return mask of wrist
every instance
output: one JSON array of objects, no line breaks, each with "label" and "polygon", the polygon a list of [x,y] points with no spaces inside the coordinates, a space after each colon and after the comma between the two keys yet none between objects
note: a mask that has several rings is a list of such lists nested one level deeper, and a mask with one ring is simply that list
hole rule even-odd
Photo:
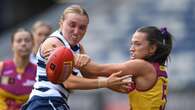
[{"label": "wrist", "polygon": [[104,78],[100,77],[102,78],[98,78],[98,88],[104,88],[108,86],[108,78]]}]

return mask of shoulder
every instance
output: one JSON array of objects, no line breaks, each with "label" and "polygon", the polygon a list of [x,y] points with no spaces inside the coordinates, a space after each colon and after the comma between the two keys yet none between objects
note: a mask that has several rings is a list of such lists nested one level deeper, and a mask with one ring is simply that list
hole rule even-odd
[{"label": "shoulder", "polygon": [[51,37],[49,38],[48,38],[44,41],[40,47],[39,51],[40,55],[44,57],[46,60],[50,55],[57,47],[64,46],[64,44],[55,37]]},{"label": "shoulder", "polygon": [[0,61],[0,74],[1,74],[3,67],[3,61]]},{"label": "shoulder", "polygon": [[63,46],[63,43],[59,41],[56,37],[49,37],[51,38],[47,38],[40,47],[41,49],[41,53],[42,53],[46,50],[54,49],[54,48],[58,47]]},{"label": "shoulder", "polygon": [[62,43],[55,37],[51,37],[47,38],[44,42],[43,41],[42,48],[49,47],[47,46],[51,47],[55,47],[62,46],[64,44]]},{"label": "shoulder", "polygon": [[135,60],[130,60],[124,63],[124,64],[128,70],[130,70],[136,74],[137,75],[144,74],[148,72],[153,72],[151,73],[155,72],[155,69],[151,63],[147,61],[140,59],[133,59]]},{"label": "shoulder", "polygon": [[151,67],[153,65],[151,63],[142,59],[133,59],[135,60],[130,60],[125,63],[129,64],[134,65],[138,67]]}]

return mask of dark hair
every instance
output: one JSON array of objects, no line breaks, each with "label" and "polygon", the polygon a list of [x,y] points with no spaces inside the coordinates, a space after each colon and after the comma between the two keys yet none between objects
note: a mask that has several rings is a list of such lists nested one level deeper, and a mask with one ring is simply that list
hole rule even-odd
[{"label": "dark hair", "polygon": [[152,56],[149,56],[145,58],[144,59],[150,62],[157,62],[163,65],[165,65],[165,62],[167,62],[172,49],[172,42],[173,36],[168,32],[166,28],[164,28],[158,29],[157,27],[153,26],[145,26],[147,27],[142,27],[137,30],[137,32],[143,32],[147,34],[147,39],[149,43],[149,45],[156,45],[157,47],[157,48],[155,52]]},{"label": "dark hair", "polygon": [[30,35],[33,42],[33,36],[31,32],[32,31],[30,31],[25,28],[20,28],[16,29],[12,34],[11,37],[11,43],[13,43],[14,39],[16,33],[21,32],[28,32]]}]

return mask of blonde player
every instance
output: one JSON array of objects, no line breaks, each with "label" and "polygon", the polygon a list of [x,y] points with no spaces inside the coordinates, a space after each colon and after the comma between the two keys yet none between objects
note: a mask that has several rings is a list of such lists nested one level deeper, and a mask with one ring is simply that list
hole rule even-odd
[{"label": "blonde player", "polygon": [[103,81],[96,79],[89,79],[77,76],[79,70],[75,69],[73,71],[69,78],[64,82],[60,84],[55,84],[48,80],[46,72],[47,56],[48,55],[45,55],[48,50],[51,50],[56,48],[62,46],[66,47],[72,50],[75,54],[79,53],[83,54],[81,55],[76,56],[75,60],[75,66],[80,67],[84,66],[79,64],[78,65],[77,60],[80,61],[80,59],[87,58],[87,62],[81,62],[85,65],[88,63],[89,59],[83,55],[84,52],[81,45],[80,46],[80,42],[83,38],[87,30],[87,27],[89,22],[89,18],[87,13],[84,9],[77,5],[71,5],[65,9],[63,13],[59,23],[60,25],[59,29],[52,33],[43,43],[40,47],[37,54],[38,64],[36,78],[36,83],[34,84],[34,88],[31,93],[29,101],[23,106],[22,110],[68,110],[70,109],[67,103],[68,98],[70,93],[70,90],[75,89],[94,89],[115,86],[113,85],[118,85],[127,84],[127,82],[125,82],[121,81],[127,77],[118,77],[119,74],[120,76],[120,72],[112,75],[105,80]]}]

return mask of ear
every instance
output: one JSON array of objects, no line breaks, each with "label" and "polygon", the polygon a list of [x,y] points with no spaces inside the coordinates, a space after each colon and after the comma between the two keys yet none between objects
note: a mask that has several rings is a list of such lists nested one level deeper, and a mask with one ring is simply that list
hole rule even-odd
[{"label": "ear", "polygon": [[152,54],[154,54],[156,52],[157,48],[157,46],[155,45],[151,45],[149,49],[149,53]]}]

